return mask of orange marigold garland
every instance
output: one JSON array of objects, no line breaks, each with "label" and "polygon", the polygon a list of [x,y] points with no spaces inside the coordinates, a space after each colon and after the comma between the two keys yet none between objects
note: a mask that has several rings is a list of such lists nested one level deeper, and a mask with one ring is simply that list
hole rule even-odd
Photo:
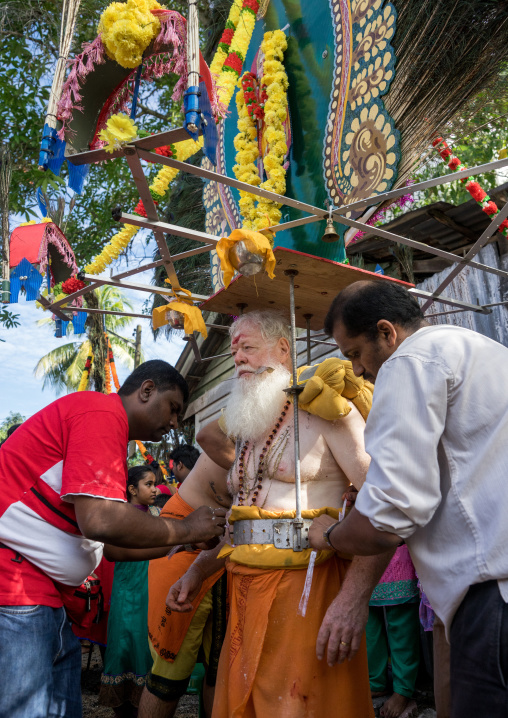
[{"label": "orange marigold garland", "polygon": [[[465,184],[465,188],[471,196],[480,206],[485,214],[492,218],[499,213],[499,209],[496,204],[482,188],[478,182],[464,178],[460,181]],[[441,157],[452,171],[460,171],[468,169],[458,157],[454,156],[446,141],[441,137],[437,137],[431,144],[436,148],[441,147],[438,151]],[[498,226],[498,231],[508,238],[508,219],[506,219]]]},{"label": "orange marigold garland", "polygon": [[137,445],[144,460],[148,464],[157,463],[161,470],[164,476],[168,477],[168,472],[161,462],[156,462],[153,456],[149,454],[146,448],[142,442],[138,440],[134,440]]},{"label": "orange marigold garland", "polygon": [[111,343],[108,336],[108,361],[111,373],[116,390],[118,392],[120,388],[120,384],[119,382],[113,353]]},{"label": "orange marigold garland", "polygon": [[111,385],[111,375],[109,359],[109,352],[106,356],[104,370],[105,368],[105,393],[109,395],[110,394],[112,390]]}]

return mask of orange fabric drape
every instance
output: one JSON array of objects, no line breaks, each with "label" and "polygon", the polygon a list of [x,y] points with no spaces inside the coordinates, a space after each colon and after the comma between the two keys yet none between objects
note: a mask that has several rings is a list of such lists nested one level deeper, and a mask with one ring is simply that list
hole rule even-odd
[{"label": "orange fabric drape", "polygon": [[[192,619],[203,597],[223,573],[223,570],[218,571],[205,581],[199,594],[193,603],[195,609],[188,613],[181,613],[171,612],[165,602],[169,589],[186,571],[201,551],[185,552],[178,553],[169,559],[165,557],[150,561],[148,574],[149,588],[148,627],[150,640],[154,648],[161,657],[170,662],[174,662],[187,632]],[[195,510],[176,493],[167,502],[161,512],[161,516],[177,519],[182,519]]]},{"label": "orange fabric drape", "polygon": [[251,568],[228,561],[227,567],[231,579],[230,616],[219,664],[212,718],[253,718],[272,715],[280,718],[374,718],[370,693],[365,640],[354,659],[332,668],[316,658],[316,640],[319,629],[328,607],[339,591],[349,562],[334,557],[315,568],[306,617],[298,616],[298,606],[305,582],[306,570],[272,570]]}]

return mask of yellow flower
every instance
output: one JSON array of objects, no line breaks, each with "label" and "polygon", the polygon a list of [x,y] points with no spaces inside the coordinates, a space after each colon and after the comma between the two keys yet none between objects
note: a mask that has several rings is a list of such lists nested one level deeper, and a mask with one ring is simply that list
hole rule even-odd
[{"label": "yellow flower", "polygon": [[111,153],[125,143],[135,138],[137,134],[137,128],[133,120],[124,113],[120,113],[111,116],[107,121],[107,126],[99,134],[99,138],[109,143],[105,148],[107,152]]},{"label": "yellow flower", "polygon": [[99,23],[98,30],[108,55],[122,66],[128,68],[135,68],[141,63],[143,52],[160,31],[160,21],[151,13],[151,9],[158,9],[162,6],[155,0],[127,0],[126,3],[115,2],[108,6],[102,15]]}]

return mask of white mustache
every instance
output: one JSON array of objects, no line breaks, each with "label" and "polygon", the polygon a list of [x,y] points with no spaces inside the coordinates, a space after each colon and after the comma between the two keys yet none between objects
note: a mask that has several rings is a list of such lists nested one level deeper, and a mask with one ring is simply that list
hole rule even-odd
[{"label": "white mustache", "polygon": [[259,375],[266,372],[271,373],[274,371],[274,367],[263,366],[255,370],[251,367],[247,365],[243,365],[237,368],[234,377],[231,377],[231,379],[237,379],[241,378],[238,375],[239,371],[246,371],[251,373],[254,375]]}]

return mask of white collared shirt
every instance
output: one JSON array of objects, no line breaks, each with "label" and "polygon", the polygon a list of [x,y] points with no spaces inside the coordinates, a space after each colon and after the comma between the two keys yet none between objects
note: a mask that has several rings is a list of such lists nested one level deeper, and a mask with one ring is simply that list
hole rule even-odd
[{"label": "white collared shirt", "polygon": [[422,328],[406,339],[397,350],[381,367],[376,382],[372,409],[367,421],[365,434],[366,448],[372,459],[366,481],[357,498],[356,507],[377,529],[394,533],[405,539],[424,589],[434,609],[449,630],[454,615],[470,585],[497,578],[503,599],[508,602],[508,349],[493,340],[461,327],[442,325]]}]

